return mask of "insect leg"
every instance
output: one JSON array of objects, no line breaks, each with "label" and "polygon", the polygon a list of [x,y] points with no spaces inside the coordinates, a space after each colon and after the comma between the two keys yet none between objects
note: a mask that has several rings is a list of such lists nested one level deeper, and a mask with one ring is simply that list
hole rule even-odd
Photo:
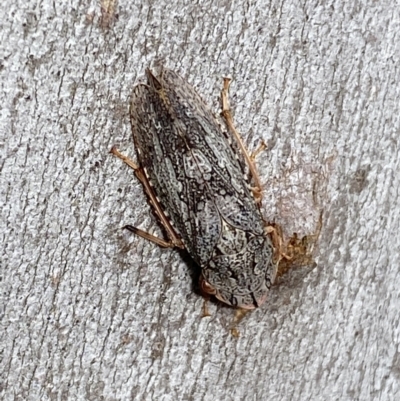
[{"label": "insect leg", "polygon": [[239,309],[236,309],[233,321],[230,328],[231,335],[236,338],[240,337],[240,332],[237,327],[241,321],[249,311],[249,310],[242,309],[238,308]]},{"label": "insect leg", "polygon": [[256,150],[255,151],[251,153],[250,157],[253,162],[254,162],[257,156],[263,151],[267,148],[267,144],[262,140],[261,140],[260,144]]},{"label": "insect leg", "polygon": [[294,267],[309,266],[314,265],[313,255],[314,247],[320,234],[322,226],[322,212],[321,212],[315,233],[313,234],[304,236],[300,239],[295,232],[284,244],[281,227],[277,225],[265,227],[265,233],[271,235],[271,239],[275,250],[274,260],[279,265],[276,274],[278,278]]},{"label": "insect leg", "polygon": [[265,227],[265,233],[270,235],[271,237],[272,243],[275,250],[275,254],[274,259],[275,263],[279,264],[279,262],[283,259],[291,260],[292,257],[284,253],[283,248],[283,242],[282,238],[283,238],[281,227],[269,225]]},{"label": "insect leg", "polygon": [[168,219],[165,215],[144,171],[135,163],[131,160],[119,152],[117,148],[113,146],[110,152],[119,158],[130,167],[133,169],[136,176],[142,184],[146,193],[150,200],[150,202],[153,206],[155,211],[167,233],[170,240],[168,241],[164,240],[130,225],[123,227],[140,236],[157,244],[162,247],[171,247],[169,248],[177,247],[183,249],[184,245],[180,238],[175,232]]},{"label": "insect leg", "polygon": [[262,198],[262,193],[261,184],[256,168],[254,161],[255,156],[261,151],[259,150],[256,151],[254,157],[251,156],[247,150],[239,133],[236,129],[234,125],[232,114],[230,110],[228,95],[229,88],[230,84],[230,78],[224,78],[223,88],[221,92],[222,104],[222,114],[225,119],[227,125],[229,129],[234,136],[245,159],[251,172],[254,181],[255,187],[253,188],[253,192],[257,202],[261,202]]},{"label": "insect leg", "polygon": [[148,233],[145,231],[139,229],[131,225],[127,225],[123,227],[123,228],[128,230],[139,236],[148,240],[155,243],[161,247],[166,248],[172,248],[176,246],[172,241],[167,241]]},{"label": "insect leg", "polygon": [[209,310],[208,305],[209,297],[205,297],[207,298],[204,298],[203,303],[203,311],[202,315],[203,319],[205,317],[210,317],[211,315],[210,311]]}]

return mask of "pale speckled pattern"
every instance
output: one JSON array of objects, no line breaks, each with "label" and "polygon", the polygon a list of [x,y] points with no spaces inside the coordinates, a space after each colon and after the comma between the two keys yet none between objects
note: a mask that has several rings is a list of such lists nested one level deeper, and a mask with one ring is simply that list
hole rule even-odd
[{"label": "pale speckled pattern", "polygon": [[[118,1],[118,17],[107,31],[98,26],[101,15],[99,1],[3,1],[0,16],[0,232],[2,244],[0,295],[0,400],[215,401],[367,400],[392,401],[400,400],[400,267],[400,186],[399,143],[400,121],[400,9],[395,1],[217,1]],[[157,61],[191,81],[217,113],[219,109],[219,91],[222,75],[232,75],[231,99],[236,125],[253,150],[262,137],[270,147],[257,158],[261,179],[265,187],[263,212],[268,220],[278,220],[289,232],[314,229],[314,187],[324,210],[324,224],[319,243],[316,268],[293,271],[271,289],[266,305],[249,314],[238,327],[242,335],[238,340],[228,333],[233,311],[211,305],[212,317],[201,319],[202,298],[193,292],[190,267],[176,251],[163,250],[120,229],[126,222],[159,233],[142,188],[132,173],[107,152],[115,144],[135,158],[129,116],[129,102],[134,83],[141,79],[146,66],[157,67]],[[320,175],[328,180],[324,188],[314,184]]]},{"label": "pale speckled pattern", "polygon": [[140,165],[144,169],[164,211],[168,214],[177,233],[182,239],[191,256],[201,268],[203,277],[218,292],[218,298],[232,306],[257,307],[266,296],[275,276],[276,267],[272,260],[274,251],[269,236],[264,233],[265,223],[252,195],[249,173],[232,135],[222,130],[211,111],[190,84],[173,72],[164,68],[158,76],[147,70],[148,85],[140,84],[133,91],[130,114],[134,140]]}]

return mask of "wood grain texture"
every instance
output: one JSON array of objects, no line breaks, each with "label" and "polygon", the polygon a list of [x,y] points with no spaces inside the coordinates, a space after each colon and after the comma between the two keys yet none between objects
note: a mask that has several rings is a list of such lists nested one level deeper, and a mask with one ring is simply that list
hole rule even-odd
[{"label": "wood grain texture", "polygon": [[[99,3],[6,1],[0,17],[0,138],[1,142],[0,201],[0,224],[3,252],[1,262],[0,399],[10,400],[398,400],[400,393],[399,263],[400,249],[399,153],[400,113],[400,12],[393,2],[245,2],[238,1],[168,2],[119,1],[105,24]],[[193,83],[217,113],[222,76],[232,75],[231,97],[237,126],[253,150],[263,137],[269,148],[258,157],[259,172],[265,188],[264,212],[268,220],[283,223],[286,233],[312,233],[321,209],[325,220],[317,249],[317,266],[290,271],[272,290],[268,303],[242,320],[239,339],[228,333],[233,311],[211,304],[212,318],[201,318],[202,299],[193,292],[193,266],[177,252],[161,249],[120,229],[126,223],[159,233],[158,225],[133,174],[107,153],[113,144],[134,156],[127,107],[134,82],[143,77],[144,68],[162,64],[176,71]]]}]

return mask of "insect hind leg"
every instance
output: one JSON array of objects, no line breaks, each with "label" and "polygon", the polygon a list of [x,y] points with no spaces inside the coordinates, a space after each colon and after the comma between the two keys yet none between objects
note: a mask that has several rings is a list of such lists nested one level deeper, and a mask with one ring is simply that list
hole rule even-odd
[{"label": "insect hind leg", "polygon": [[119,152],[119,150],[114,145],[110,151],[110,152],[119,158],[130,167],[133,169],[136,176],[142,184],[147,195],[155,211],[167,233],[169,241],[160,238],[144,231],[130,225],[126,225],[124,228],[148,240],[153,242],[162,247],[167,248],[172,248],[176,247],[182,249],[184,248],[184,244],[175,231],[164,212],[155,194],[143,169],[126,156]]}]

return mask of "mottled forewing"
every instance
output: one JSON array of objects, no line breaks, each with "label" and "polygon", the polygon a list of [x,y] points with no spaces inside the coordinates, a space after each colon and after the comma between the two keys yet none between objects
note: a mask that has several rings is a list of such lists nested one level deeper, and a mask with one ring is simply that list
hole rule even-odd
[{"label": "mottled forewing", "polygon": [[232,135],[223,130],[211,111],[191,85],[174,72],[169,70],[163,70],[161,81],[170,101],[171,111],[175,118],[175,126],[180,132],[180,136],[184,137],[190,152],[192,162],[200,173],[209,192],[223,218],[235,227],[247,231],[252,231],[258,234],[262,233],[262,219],[251,192],[251,183],[241,155]]},{"label": "mottled forewing", "polygon": [[134,138],[140,164],[144,169],[165,212],[170,216],[173,226],[181,236],[187,248],[196,261],[201,265],[205,264],[210,258],[221,233],[221,218],[236,228],[262,235],[262,219],[252,196],[243,166],[211,112],[189,84],[172,71],[164,70],[159,79],[148,73],[149,85],[138,85],[134,91],[131,107],[131,118]]},{"label": "mottled forewing", "polygon": [[131,121],[134,140],[140,165],[144,169],[165,213],[169,216],[175,229],[181,237],[190,253],[199,264],[208,259],[216,243],[212,239],[218,238],[220,230],[220,219],[216,208],[198,171],[188,167],[192,162],[188,146],[176,127],[177,122],[166,106],[159,93],[151,86],[140,84],[134,88],[131,106]]}]

